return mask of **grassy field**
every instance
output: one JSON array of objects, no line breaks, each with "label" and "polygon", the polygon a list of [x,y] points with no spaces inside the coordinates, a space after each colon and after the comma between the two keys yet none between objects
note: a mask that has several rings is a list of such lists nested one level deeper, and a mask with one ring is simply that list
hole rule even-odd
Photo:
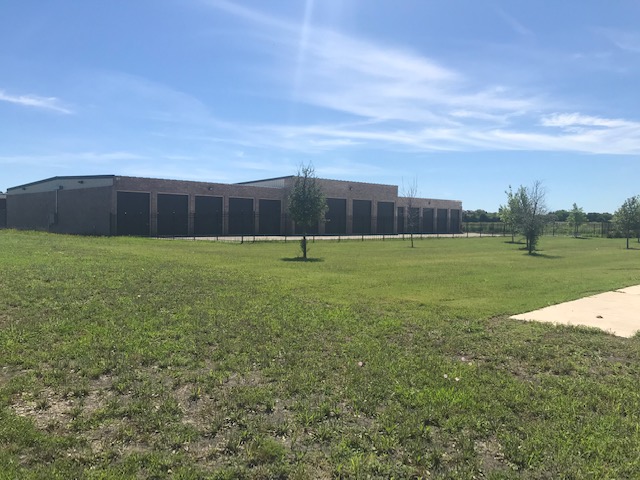
[{"label": "grassy field", "polygon": [[640,284],[640,251],[624,249],[624,240],[542,238],[540,255],[530,256],[503,238],[424,239],[411,249],[407,240],[315,242],[309,253],[316,261],[298,262],[296,243],[221,244],[202,242],[117,238],[92,238],[0,231],[0,478],[182,478],[486,478],[499,479],[640,478],[640,335],[626,340],[595,330],[507,320],[509,315],[611,289]]}]

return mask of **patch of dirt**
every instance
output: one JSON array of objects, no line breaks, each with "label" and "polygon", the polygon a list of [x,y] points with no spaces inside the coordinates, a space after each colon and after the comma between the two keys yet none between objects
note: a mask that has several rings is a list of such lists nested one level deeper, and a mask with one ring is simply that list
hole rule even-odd
[{"label": "patch of dirt", "polygon": [[291,443],[289,425],[293,415],[289,409],[289,403],[274,396],[269,406],[247,404],[238,416],[237,398],[242,396],[242,392],[266,386],[274,382],[264,378],[260,372],[255,370],[242,375],[235,374],[213,389],[195,382],[181,384],[171,392],[171,396],[176,400],[183,413],[181,421],[199,432],[200,436],[182,447],[183,451],[201,465],[212,467],[220,466],[243,451],[248,440],[244,435],[248,425],[259,425],[289,448]]},{"label": "patch of dirt", "polygon": [[38,394],[36,398],[22,394],[15,401],[11,407],[14,412],[19,416],[31,418],[39,429],[48,430],[63,428],[67,428],[71,418],[71,413],[74,408],[80,401],[76,399],[65,398],[58,395],[50,388],[45,388]]},{"label": "patch of dirt", "polygon": [[489,439],[475,441],[474,447],[479,459],[480,469],[483,474],[487,475],[495,472],[510,470],[510,463],[506,459],[501,446],[497,439],[494,437],[487,438]]},{"label": "patch of dirt", "polygon": [[111,383],[111,378],[107,376],[102,376],[89,383],[86,395],[82,396],[73,396],[60,394],[49,387],[43,388],[36,396],[23,393],[13,399],[13,403],[10,407],[17,415],[32,419],[39,429],[50,431],[69,430],[72,419],[82,416],[87,417],[105,406],[107,401],[113,395],[110,391]]},{"label": "patch of dirt", "polygon": [[[60,392],[48,386],[36,393],[24,393],[13,397],[11,408],[15,414],[32,420],[37,428],[50,433],[62,435],[70,434],[86,442],[80,447],[80,453],[70,449],[66,454],[86,459],[106,456],[120,458],[155,448],[171,448],[182,452],[203,467],[213,469],[233,464],[247,455],[256,438],[269,437],[282,444],[289,453],[318,455],[318,466],[327,461],[330,445],[329,440],[319,440],[317,436],[319,426],[338,418],[356,435],[375,429],[375,419],[356,411],[346,403],[334,404],[321,420],[314,420],[306,427],[299,426],[296,398],[280,398],[278,385],[255,369],[242,375],[236,374],[221,382],[209,378],[203,370],[202,380],[190,380],[185,383],[179,374],[152,368],[137,376],[132,382],[139,381],[150,389],[117,391],[118,378],[106,374],[91,380],[70,371],[70,377]],[[180,412],[167,418],[173,425],[166,425],[166,433],[187,432],[178,446],[160,438],[165,432],[164,426],[155,432],[137,429],[136,423],[116,412],[126,409],[131,402],[139,402],[139,395],[148,396],[148,408],[157,408],[163,403],[177,403]],[[321,408],[326,411],[327,398],[320,396],[310,400],[306,408],[312,413]],[[330,478],[329,474],[320,469],[312,475],[318,478]],[[115,402],[114,411],[109,407]]]}]

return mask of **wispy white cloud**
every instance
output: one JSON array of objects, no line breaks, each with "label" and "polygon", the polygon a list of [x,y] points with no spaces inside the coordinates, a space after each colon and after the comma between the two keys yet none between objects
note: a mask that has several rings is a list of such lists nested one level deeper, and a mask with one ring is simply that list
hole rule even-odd
[{"label": "wispy white cloud", "polygon": [[12,95],[7,93],[3,90],[0,90],[0,101],[6,102],[23,106],[49,110],[64,114],[69,114],[73,113],[70,109],[66,108],[58,98],[54,97],[45,97],[34,95]]},{"label": "wispy white cloud", "polygon": [[523,24],[519,21],[512,15],[500,8],[496,7],[496,10],[500,17],[517,33],[522,36],[532,36],[533,32]]},{"label": "wispy white cloud", "polygon": [[331,30],[311,26],[307,10],[300,29],[293,21],[287,21],[221,0],[209,0],[207,4],[268,30],[271,37],[286,48],[272,53],[288,60],[296,59],[289,69],[296,77],[299,88],[296,100],[317,106],[367,118],[439,123],[446,120],[448,108],[482,108],[488,111],[499,111],[527,108],[535,104],[536,99],[517,94],[503,86],[497,85],[479,88],[473,81],[459,72],[414,51],[396,46],[381,45],[369,40],[360,39]]},{"label": "wispy white cloud", "polygon": [[553,130],[545,130],[537,132],[496,129],[485,133],[483,137],[500,148],[517,150],[578,152],[590,154],[640,155],[640,122],[635,122],[622,119],[609,119],[573,113],[571,114],[557,114],[542,118],[540,124]]},{"label": "wispy white cloud", "polygon": [[581,153],[635,155],[640,154],[640,123],[619,119],[609,119],[573,113],[546,116],[539,119],[537,128],[516,128],[512,126],[494,126],[491,121],[487,125],[465,124],[438,127],[394,126],[387,123],[376,126],[343,126],[339,128],[329,125],[260,127],[270,139],[272,146],[304,152],[320,151],[321,147],[339,149],[355,146],[382,149],[414,151],[485,151],[516,150],[577,152]]},{"label": "wispy white cloud", "polygon": [[556,127],[571,127],[580,126],[603,127],[615,128],[616,127],[633,127],[638,128],[640,127],[640,123],[637,123],[619,119],[611,119],[585,115],[577,113],[556,113],[546,116],[541,119],[541,123],[543,126]]},{"label": "wispy white cloud", "polygon": [[153,161],[133,163],[119,168],[118,173],[129,176],[156,178],[175,179],[193,181],[207,181],[225,183],[230,183],[236,181],[229,168],[208,168],[196,167],[184,168],[184,166],[160,161],[162,159],[156,159]]},{"label": "wispy white cloud", "polygon": [[455,118],[468,119],[473,119],[481,121],[485,121],[504,124],[504,123],[508,122],[511,117],[518,116],[518,113],[506,114],[494,114],[481,111],[470,110],[464,109],[454,110],[450,112],[450,115]]},{"label": "wispy white cloud", "polygon": [[[623,154],[627,155],[640,153],[640,131],[638,123],[625,119],[613,119],[577,113],[558,112],[558,103],[548,98],[544,90],[536,92],[514,85],[480,83],[472,73],[453,68],[413,50],[314,26],[311,17],[312,0],[308,0],[304,17],[296,21],[284,19],[223,0],[206,0],[208,5],[250,23],[252,32],[259,31],[275,41],[279,47],[271,53],[275,61],[266,75],[280,80],[282,102],[291,99],[333,113],[352,122],[279,124],[273,123],[242,125],[242,140],[249,145],[307,152],[348,149],[353,147],[395,150],[430,151],[525,150]],[[532,36],[533,32],[508,13],[499,9],[498,13],[519,35]],[[635,36],[622,36],[617,32],[620,45],[623,37],[627,50],[634,48]]]},{"label": "wispy white cloud", "polygon": [[296,27],[289,22],[279,19],[271,15],[265,14],[259,11],[248,8],[241,5],[236,2],[225,0],[201,0],[201,3],[244,19],[260,25],[286,30],[295,34],[297,30]]},{"label": "wispy white cloud", "polygon": [[630,31],[618,29],[603,28],[599,30],[619,49],[627,52],[636,53],[640,53],[640,34],[636,31]]},{"label": "wispy white cloud", "polygon": [[355,162],[345,159],[341,159],[338,161],[324,164],[316,169],[319,176],[327,178],[357,178],[361,177],[362,173],[366,171],[368,176],[378,176],[384,178],[388,178],[390,172],[385,168],[369,163]]},{"label": "wispy white cloud", "polygon": [[150,153],[138,153],[131,151],[62,151],[53,153],[43,154],[4,155],[0,156],[0,166],[18,166],[22,169],[29,168],[34,171],[34,178],[50,175],[108,174],[115,173],[123,175],[203,181],[230,182],[239,181],[244,178],[236,173],[241,170],[228,162],[220,162],[205,154],[201,155],[181,155]]},{"label": "wispy white cloud", "polygon": [[215,118],[207,106],[197,97],[164,84],[139,76],[127,73],[115,71],[98,71],[88,74],[84,80],[91,87],[89,97],[91,101],[97,103],[99,109],[114,115],[141,118],[148,121],[171,124],[211,126],[224,126],[225,123]]},{"label": "wispy white cloud", "polygon": [[0,164],[34,165],[57,166],[84,164],[112,164],[116,162],[127,162],[135,160],[143,160],[148,158],[147,156],[125,151],[99,152],[90,151],[76,152],[71,152],[66,151],[57,153],[41,154],[7,155],[0,156]]}]

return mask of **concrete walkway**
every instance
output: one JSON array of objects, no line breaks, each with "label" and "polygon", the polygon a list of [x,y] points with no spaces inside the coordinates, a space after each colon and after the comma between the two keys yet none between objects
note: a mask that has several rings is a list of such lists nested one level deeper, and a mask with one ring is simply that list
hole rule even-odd
[{"label": "concrete walkway", "polygon": [[518,315],[509,318],[520,320],[546,322],[569,325],[579,325],[599,328],[615,335],[625,337],[632,337],[640,328],[640,285],[608,292]]}]

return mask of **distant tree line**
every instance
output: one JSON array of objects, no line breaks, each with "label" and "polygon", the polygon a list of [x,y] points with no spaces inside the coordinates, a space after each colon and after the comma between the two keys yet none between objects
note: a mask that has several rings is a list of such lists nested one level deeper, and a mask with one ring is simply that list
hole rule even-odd
[{"label": "distant tree line", "polygon": [[[463,218],[465,222],[479,222],[483,223],[498,222],[502,221],[498,212],[489,212],[485,210],[479,209],[477,210],[465,210]],[[551,211],[546,214],[547,220],[550,222],[568,222],[572,211],[561,209],[562,210]],[[609,222],[613,220],[613,214],[609,213],[603,213],[591,212],[586,214],[586,222]]]}]

